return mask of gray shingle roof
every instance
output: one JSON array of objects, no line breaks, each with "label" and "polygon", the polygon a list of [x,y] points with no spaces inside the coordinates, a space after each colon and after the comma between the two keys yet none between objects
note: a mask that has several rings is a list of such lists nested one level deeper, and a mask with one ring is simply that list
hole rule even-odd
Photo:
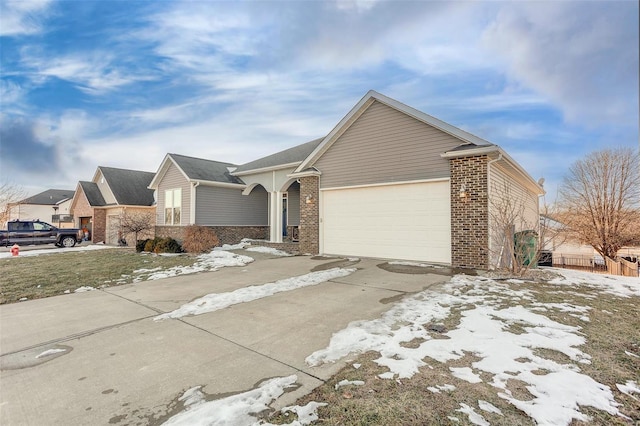
[{"label": "gray shingle roof", "polygon": [[304,161],[319,144],[325,138],[322,137],[305,143],[253,161],[244,164],[238,167],[238,169],[234,171],[234,173],[266,168]]},{"label": "gray shingle roof", "polygon": [[47,205],[55,205],[64,200],[73,198],[75,191],[73,190],[68,190],[50,189],[40,193],[32,196],[20,201],[20,204]]},{"label": "gray shingle roof", "polygon": [[154,203],[153,190],[147,189],[156,173],[134,170],[113,168],[100,166],[101,171],[118,204],[122,205],[143,206],[152,206]]},{"label": "gray shingle roof", "polygon": [[89,203],[89,205],[93,207],[103,206],[107,205],[102,194],[99,189],[97,184],[93,182],[84,181],[80,181],[79,183]]},{"label": "gray shingle roof", "polygon": [[234,164],[185,156],[177,154],[168,154],[189,178],[189,179],[194,180],[208,181],[226,183],[239,184],[243,184],[242,180],[230,174],[227,167],[237,167]]}]

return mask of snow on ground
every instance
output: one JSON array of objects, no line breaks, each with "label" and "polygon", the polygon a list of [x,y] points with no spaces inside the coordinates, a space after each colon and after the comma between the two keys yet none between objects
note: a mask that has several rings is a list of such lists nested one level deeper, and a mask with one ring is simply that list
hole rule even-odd
[{"label": "snow on ground", "polygon": [[59,353],[66,352],[66,349],[50,349],[44,351],[35,357],[37,359],[43,358],[49,356]]},{"label": "snow on ground", "polygon": [[490,423],[481,415],[475,412],[475,409],[464,403],[460,403],[461,408],[456,410],[457,411],[467,415],[471,423],[480,426],[490,426]]},{"label": "snow on ground", "polygon": [[[73,252],[77,252],[95,250],[99,250],[109,248],[115,248],[115,247],[99,244],[93,244],[89,245],[82,245],[70,248],[36,248],[25,250],[21,248],[20,252],[18,257],[31,256],[36,256],[50,254],[55,254]],[[13,257],[10,252],[0,252],[0,258],[9,258]]]},{"label": "snow on ground", "polygon": [[357,386],[362,386],[366,383],[365,382],[360,380],[355,380],[351,381],[344,379],[336,384],[334,388],[337,390],[341,387],[346,386],[352,385]]},{"label": "snow on ground", "polygon": [[253,252],[263,253],[268,254],[285,257],[293,256],[293,255],[284,251],[276,249],[271,247],[261,246],[257,246],[253,247],[249,247],[245,249],[246,251]]},{"label": "snow on ground", "polygon": [[183,305],[179,308],[173,311],[155,317],[154,320],[161,320],[171,318],[180,318],[189,315],[198,315],[222,309],[240,303],[248,302],[270,296],[282,292],[289,291],[304,287],[316,285],[332,279],[346,276],[356,271],[356,269],[333,268],[328,270],[313,272],[300,276],[292,277],[261,285],[257,285],[240,288],[231,292],[209,294]]},{"label": "snow on ground", "polygon": [[[199,386],[187,390],[178,400],[183,403],[184,410],[175,415],[165,422],[164,425],[171,426],[183,425],[188,426],[208,426],[271,425],[263,421],[258,421],[255,416],[265,410],[269,409],[269,404],[282,395],[288,389],[294,387],[297,380],[296,374],[291,376],[275,378],[262,382],[258,387],[249,391],[212,401],[207,401]],[[283,413],[292,412],[297,414],[298,419],[286,424],[293,426],[305,426],[318,419],[317,408],[328,404],[312,402],[304,406],[293,406],[285,407],[281,410]]]},{"label": "snow on ground", "polygon": [[637,382],[633,381],[627,381],[624,385],[620,384],[616,384],[616,386],[620,391],[621,392],[635,399],[639,399],[632,394],[634,393],[640,395],[640,386]]},{"label": "snow on ground", "polygon": [[418,262],[404,261],[392,261],[388,262],[389,265],[408,266],[413,266],[417,267],[430,268],[441,269],[444,267],[443,266],[425,263]]},{"label": "snow on ground", "polygon": [[[474,354],[479,360],[464,368],[450,368],[452,375],[474,383],[482,380],[479,373],[483,372],[491,377],[490,384],[495,387],[498,395],[526,413],[540,425],[567,425],[574,419],[587,422],[588,417],[580,412],[580,406],[590,406],[614,415],[621,415],[610,388],[581,373],[579,365],[591,363],[590,356],[579,349],[586,341],[579,327],[566,325],[552,320],[539,312],[541,308],[586,316],[590,307],[565,304],[537,304],[533,293],[525,289],[514,289],[488,278],[457,275],[439,292],[428,290],[404,299],[396,304],[380,318],[366,321],[354,321],[346,328],[333,335],[327,348],[315,352],[305,359],[310,366],[336,361],[348,355],[376,351],[381,355],[375,362],[390,369],[379,376],[385,379],[410,378],[426,365],[425,359],[430,358],[443,363],[461,358],[468,353]],[[602,291],[624,297],[640,295],[640,283],[626,278],[577,273],[573,271],[557,270],[564,277],[555,280],[556,284],[588,285]],[[450,315],[452,306],[459,308],[462,317],[457,328],[443,333],[448,339],[433,339],[425,325],[441,322]],[[520,400],[513,396],[507,385],[511,378],[525,382],[533,400]],[[537,349],[551,349],[564,354],[573,362],[562,364],[538,355]],[[476,424],[486,422],[472,407],[464,406],[459,411],[469,416],[469,421]],[[425,340],[417,347],[409,348],[401,344],[418,339]],[[636,384],[627,383],[623,389],[632,389]]]},{"label": "snow on ground", "polygon": [[195,263],[190,266],[178,266],[151,273],[146,280],[154,280],[206,271],[216,271],[222,267],[237,266],[244,266],[254,261],[251,257],[220,250],[213,250],[213,251],[199,255]]},{"label": "snow on ground", "polygon": [[549,268],[545,268],[562,276],[549,282],[552,284],[563,285],[573,286],[572,287],[585,285],[589,287],[594,287],[606,293],[621,297],[640,296],[640,279],[637,277],[626,277],[611,275],[597,274],[567,269]]},{"label": "snow on ground", "polygon": [[91,291],[96,290],[94,287],[88,286],[82,286],[73,291],[75,292],[73,293],[79,293]]}]

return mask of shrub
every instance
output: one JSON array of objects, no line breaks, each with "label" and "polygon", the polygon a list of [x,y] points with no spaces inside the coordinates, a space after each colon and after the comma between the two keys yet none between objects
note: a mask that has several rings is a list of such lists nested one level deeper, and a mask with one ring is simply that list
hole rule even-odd
[{"label": "shrub", "polygon": [[153,252],[155,247],[157,237],[153,239],[151,239],[147,240],[144,246],[144,250],[142,251],[149,252]]},{"label": "shrub", "polygon": [[189,253],[202,253],[207,252],[219,244],[219,240],[215,232],[210,227],[195,225],[190,225],[185,228],[183,246],[184,250]]},{"label": "shrub", "polygon": [[146,251],[145,248],[148,241],[150,241],[149,239],[146,239],[142,240],[138,240],[136,243],[136,251],[139,252]]},{"label": "shrub", "polygon": [[154,245],[153,252],[158,253],[181,253],[183,252],[182,248],[178,242],[174,239],[169,237],[164,238],[160,238],[156,237],[154,240],[155,244]]}]

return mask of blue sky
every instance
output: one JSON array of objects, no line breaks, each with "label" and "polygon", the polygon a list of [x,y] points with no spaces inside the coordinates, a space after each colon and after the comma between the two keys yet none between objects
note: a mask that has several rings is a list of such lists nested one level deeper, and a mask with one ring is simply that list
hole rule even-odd
[{"label": "blue sky", "polygon": [[21,185],[31,194],[50,188],[74,188],[78,180],[91,180],[97,165],[155,171],[168,152],[240,164],[327,134],[370,88],[501,146],[535,178],[545,177],[550,202],[569,165],[591,151],[617,146],[639,147],[638,42],[638,3],[634,1],[519,2],[341,1],[10,1],[0,0],[0,181]]}]

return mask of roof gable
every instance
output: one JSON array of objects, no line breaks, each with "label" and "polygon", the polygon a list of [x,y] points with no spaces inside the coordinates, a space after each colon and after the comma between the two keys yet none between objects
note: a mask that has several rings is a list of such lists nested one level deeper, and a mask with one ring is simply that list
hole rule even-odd
[{"label": "roof gable", "polygon": [[489,142],[438,119],[381,94],[371,89],[351,110],[318,145],[302,163],[297,167],[296,172],[299,172],[312,166],[349,127],[376,101],[401,112],[461,140],[461,143],[471,144],[478,146],[489,146],[494,145]]},{"label": "roof gable", "polygon": [[241,180],[230,173],[228,168],[236,168],[235,164],[192,157],[176,154],[168,154],[173,161],[181,170],[190,181],[203,181],[236,184],[244,184]]},{"label": "roof gable", "polygon": [[153,190],[148,188],[155,174],[151,172],[106,167],[100,166],[99,169],[119,205],[144,206],[152,206],[154,203]]}]

